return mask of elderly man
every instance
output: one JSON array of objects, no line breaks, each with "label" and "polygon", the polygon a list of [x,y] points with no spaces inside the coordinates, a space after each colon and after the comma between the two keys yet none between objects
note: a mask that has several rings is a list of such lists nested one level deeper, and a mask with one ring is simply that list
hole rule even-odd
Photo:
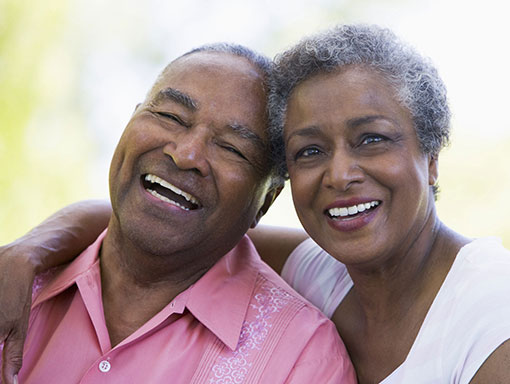
[{"label": "elderly man", "polygon": [[269,267],[262,263],[245,232],[259,220],[282,188],[270,158],[266,111],[266,83],[270,65],[266,59],[242,47],[229,45],[216,45],[192,51],[172,62],[157,80],[144,102],[137,107],[121,138],[112,160],[110,172],[110,194],[113,210],[107,231],[74,261],[51,279],[42,279],[40,291],[35,295],[19,380],[23,383],[316,383],[355,383],[355,376],[344,347],[332,323],[290,289]]}]

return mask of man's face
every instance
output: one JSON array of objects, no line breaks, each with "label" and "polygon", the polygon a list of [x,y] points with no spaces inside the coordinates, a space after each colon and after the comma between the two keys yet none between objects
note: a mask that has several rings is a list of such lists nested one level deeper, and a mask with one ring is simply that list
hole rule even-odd
[{"label": "man's face", "polygon": [[110,192],[114,213],[113,224],[119,226],[121,235],[146,251],[156,255],[180,254],[188,258],[194,255],[200,258],[218,258],[234,246],[251,225],[266,199],[269,188],[266,124],[266,99],[262,76],[256,68],[244,58],[224,53],[200,52],[176,59],[157,81],[144,103],[138,107],[125,129],[112,160],[110,172]]}]

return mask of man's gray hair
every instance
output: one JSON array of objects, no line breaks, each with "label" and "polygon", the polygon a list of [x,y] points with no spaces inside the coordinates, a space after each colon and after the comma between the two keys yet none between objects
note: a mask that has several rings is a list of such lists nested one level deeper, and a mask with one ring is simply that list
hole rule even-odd
[{"label": "man's gray hair", "polygon": [[[450,110],[447,102],[446,89],[436,70],[429,60],[417,53],[414,49],[397,38],[390,30],[371,25],[342,25],[318,34],[307,37],[286,51],[276,56],[271,85],[269,108],[273,129],[282,137],[288,99],[293,89],[300,83],[316,74],[335,71],[342,67],[352,65],[360,65],[378,72],[394,87],[400,102],[411,112],[420,146],[423,152],[436,156],[443,147],[448,144],[450,128]],[[273,148],[279,155],[280,173],[286,174],[283,139]]]},{"label": "man's gray hair", "polygon": [[200,46],[189,51],[181,56],[182,57],[200,52],[215,52],[226,53],[245,58],[262,72],[264,76],[264,84],[267,92],[267,87],[272,71],[272,60],[266,56],[239,44],[223,42],[219,42]]}]

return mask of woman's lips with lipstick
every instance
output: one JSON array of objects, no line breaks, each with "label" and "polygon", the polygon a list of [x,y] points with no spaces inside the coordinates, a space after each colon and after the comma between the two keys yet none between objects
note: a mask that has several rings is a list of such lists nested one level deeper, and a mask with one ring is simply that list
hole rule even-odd
[{"label": "woman's lips with lipstick", "polygon": [[328,218],[328,224],[337,230],[344,231],[353,231],[361,228],[369,223],[375,216],[376,210],[382,202],[379,200],[367,200],[361,201],[338,202],[331,204],[324,212]]}]

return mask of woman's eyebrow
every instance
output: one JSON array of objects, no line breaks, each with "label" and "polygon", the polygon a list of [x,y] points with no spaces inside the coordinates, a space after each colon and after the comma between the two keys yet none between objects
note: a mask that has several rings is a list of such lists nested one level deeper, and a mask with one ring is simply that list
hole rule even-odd
[{"label": "woman's eyebrow", "polygon": [[380,115],[368,115],[366,116],[358,117],[347,120],[346,124],[348,128],[355,128],[365,124],[368,124],[378,120],[384,120],[389,122],[393,124],[397,124],[397,122],[392,119],[387,117],[388,116]]},{"label": "woman's eyebrow", "polygon": [[306,137],[316,136],[320,134],[321,130],[319,127],[313,125],[308,127],[307,127],[296,130],[291,133],[287,138],[287,140],[289,140],[293,137],[295,136]]}]

